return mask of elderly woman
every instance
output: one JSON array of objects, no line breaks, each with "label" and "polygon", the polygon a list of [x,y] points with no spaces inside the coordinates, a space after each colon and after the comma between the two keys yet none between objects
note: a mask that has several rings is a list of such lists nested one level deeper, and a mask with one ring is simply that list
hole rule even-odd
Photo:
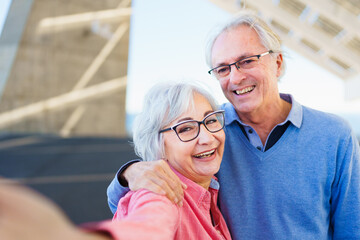
[{"label": "elderly woman", "polygon": [[213,175],[218,172],[222,159],[225,137],[223,130],[224,122],[224,116],[223,111],[217,111],[217,105],[211,95],[199,87],[185,83],[162,83],[153,87],[146,96],[143,112],[137,116],[133,136],[136,153],[143,159],[148,161],[161,158],[166,159],[171,169],[187,187],[184,193],[183,206],[174,205],[166,196],[156,194],[144,189],[129,192],[119,203],[113,221],[105,221],[92,226],[90,232],[106,232],[110,238],[98,235],[86,234],[87,237],[101,237],[101,239],[231,239],[230,235],[223,218],[217,206],[217,198],[219,185]]}]

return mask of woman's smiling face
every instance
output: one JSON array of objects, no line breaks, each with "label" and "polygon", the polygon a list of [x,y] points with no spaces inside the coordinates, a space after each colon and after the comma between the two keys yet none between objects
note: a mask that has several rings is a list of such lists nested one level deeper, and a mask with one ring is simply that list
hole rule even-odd
[{"label": "woman's smiling face", "polygon": [[[161,134],[164,134],[165,155],[169,163],[173,168],[184,176],[204,187],[207,189],[214,174],[219,170],[223,154],[225,138],[225,134],[223,130],[213,133],[208,131],[203,124],[201,124],[199,135],[193,140],[186,142],[182,142],[178,137],[174,131],[168,131]],[[202,121],[206,116],[214,111],[209,102],[201,95],[197,93],[193,94],[194,100],[194,108],[190,107],[187,111],[164,128],[170,127],[180,122],[187,120],[191,120]]]}]

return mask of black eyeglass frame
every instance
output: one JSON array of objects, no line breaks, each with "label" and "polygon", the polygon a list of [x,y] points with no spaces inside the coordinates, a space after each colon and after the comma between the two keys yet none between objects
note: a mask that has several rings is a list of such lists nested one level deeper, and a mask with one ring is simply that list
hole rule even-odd
[{"label": "black eyeglass frame", "polygon": [[[203,124],[208,131],[212,133],[215,133],[222,130],[224,127],[225,123],[225,119],[224,110],[219,110],[210,113],[204,117],[202,121],[190,120],[183,121],[176,124],[168,128],[160,130],[159,133],[159,134],[167,131],[173,130],[176,134],[180,141],[184,142],[188,142],[193,140],[197,138],[200,132],[200,125]],[[196,136],[191,139],[185,141],[181,139],[176,130],[176,127],[187,122],[197,122],[198,124],[198,131],[196,135]],[[222,126],[219,130],[213,131],[209,130],[205,123],[205,119],[212,115],[218,113],[222,113],[223,119]]]},{"label": "black eyeglass frame", "polygon": [[245,60],[250,58],[257,57],[259,61],[260,57],[266,56],[265,55],[274,53],[274,51],[272,50],[268,50],[268,51],[261,54],[249,56],[241,59],[233,63],[226,65],[222,65],[214,68],[208,71],[208,74],[212,75],[210,74],[216,69],[224,67],[228,67],[229,69],[229,74],[231,71],[231,66],[234,65],[238,69],[239,69],[241,68],[237,66],[237,62],[238,63]]}]

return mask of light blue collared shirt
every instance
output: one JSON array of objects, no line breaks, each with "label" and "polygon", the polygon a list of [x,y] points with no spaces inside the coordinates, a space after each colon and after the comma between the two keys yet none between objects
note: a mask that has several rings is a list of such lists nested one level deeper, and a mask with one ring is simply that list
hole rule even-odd
[{"label": "light blue collared shirt", "polygon": [[233,108],[228,112],[226,120],[226,125],[230,124],[233,121],[238,121],[243,127],[245,131],[247,137],[250,143],[260,151],[264,152],[268,143],[269,138],[273,134],[278,135],[274,137],[278,140],[281,136],[284,131],[282,131],[281,135],[276,133],[275,129],[279,127],[285,127],[285,130],[287,126],[284,126],[288,121],[298,128],[300,128],[302,120],[302,108],[300,104],[294,100],[294,98],[289,94],[285,94],[281,93],[279,97],[293,105],[289,114],[285,120],[274,127],[268,136],[264,146],[259,136],[254,129],[250,126],[242,122],[238,116],[234,108]]}]

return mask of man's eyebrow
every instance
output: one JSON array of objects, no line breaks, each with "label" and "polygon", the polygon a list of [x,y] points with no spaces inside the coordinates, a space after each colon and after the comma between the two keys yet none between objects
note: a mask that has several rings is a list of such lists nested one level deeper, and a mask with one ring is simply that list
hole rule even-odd
[{"label": "man's eyebrow", "polygon": [[[254,56],[254,55],[247,53],[242,54],[241,56],[237,57],[235,61],[234,62],[236,62],[245,58],[252,56]],[[214,67],[215,68],[223,66],[227,66],[233,63],[233,62],[229,63],[226,63],[222,62],[218,64],[215,64]]]}]

